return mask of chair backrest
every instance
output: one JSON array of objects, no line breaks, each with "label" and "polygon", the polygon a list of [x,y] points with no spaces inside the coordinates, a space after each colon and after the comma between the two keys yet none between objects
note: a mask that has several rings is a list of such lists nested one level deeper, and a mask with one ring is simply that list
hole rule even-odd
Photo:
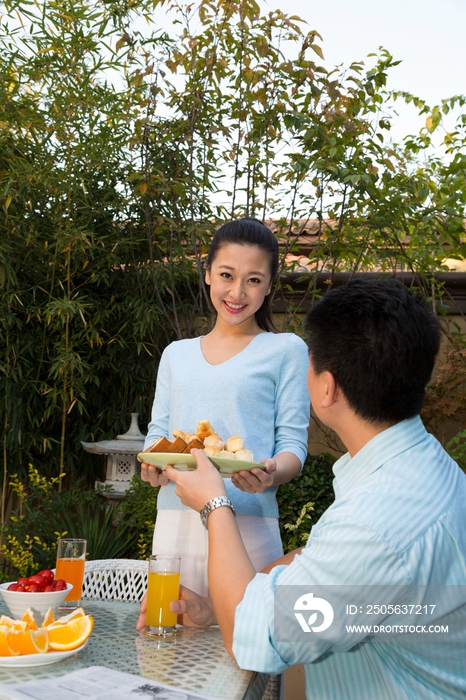
[{"label": "chair backrest", "polygon": [[140,601],[147,588],[148,562],[140,560],[123,559],[92,560],[85,563],[85,568],[82,597],[87,599],[133,601]]}]

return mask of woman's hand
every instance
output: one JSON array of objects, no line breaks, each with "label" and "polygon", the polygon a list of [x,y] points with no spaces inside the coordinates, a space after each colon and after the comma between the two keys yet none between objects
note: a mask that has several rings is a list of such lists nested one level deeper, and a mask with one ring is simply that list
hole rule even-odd
[{"label": "woman's hand", "polygon": [[217,469],[208,458],[202,449],[192,449],[191,454],[194,458],[197,464],[197,469],[193,471],[179,471],[169,464],[165,470],[168,478],[177,484],[175,493],[181,500],[183,504],[190,507],[198,512],[200,512],[207,502],[216,496],[226,495],[225,485],[222,477]]},{"label": "woman's hand", "polygon": [[261,493],[275,484],[275,475],[277,467],[277,461],[271,458],[262,460],[261,464],[265,465],[265,471],[257,468],[247,471],[241,471],[234,474],[231,479],[233,484],[239,489],[244,492],[251,493]]},{"label": "woman's hand", "polygon": [[164,472],[160,469],[152,465],[142,462],[141,465],[141,477],[142,481],[147,482],[153,487],[164,486],[168,484],[169,480]]}]

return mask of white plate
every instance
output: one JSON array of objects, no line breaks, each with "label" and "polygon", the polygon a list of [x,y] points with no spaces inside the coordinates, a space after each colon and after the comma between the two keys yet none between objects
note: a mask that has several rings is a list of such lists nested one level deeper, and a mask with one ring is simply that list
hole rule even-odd
[{"label": "white plate", "polygon": [[[165,469],[167,465],[171,464],[180,471],[195,470],[197,466],[193,456],[189,454],[171,453],[140,453],[137,456],[140,461]],[[256,462],[250,462],[224,457],[208,457],[219,470],[223,477],[230,477],[236,472],[243,470],[249,471],[254,468],[265,469],[264,465]]]},{"label": "white plate", "polygon": [[30,667],[47,665],[55,663],[67,658],[79,652],[85,648],[87,641],[79,647],[69,651],[52,651],[42,654],[32,654],[8,657],[0,656],[0,667]]}]

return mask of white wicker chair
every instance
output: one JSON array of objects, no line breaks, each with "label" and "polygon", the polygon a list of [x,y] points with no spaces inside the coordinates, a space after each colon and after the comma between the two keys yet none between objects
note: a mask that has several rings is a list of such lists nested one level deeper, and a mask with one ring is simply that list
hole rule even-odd
[{"label": "white wicker chair", "polygon": [[82,597],[86,599],[129,601],[140,601],[146,590],[147,586],[148,562],[140,560],[122,559],[90,560],[86,562],[85,568]]}]

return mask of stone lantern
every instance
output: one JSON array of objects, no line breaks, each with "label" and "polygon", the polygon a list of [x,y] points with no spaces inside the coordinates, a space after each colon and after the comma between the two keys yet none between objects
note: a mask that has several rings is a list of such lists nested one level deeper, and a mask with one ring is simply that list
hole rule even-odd
[{"label": "stone lantern", "polygon": [[143,451],[145,437],[138,428],[138,413],[132,413],[130,429],[124,434],[118,435],[115,439],[89,443],[81,442],[84,449],[88,452],[95,454],[107,454],[107,461],[106,478],[104,482],[96,482],[96,488],[103,486],[111,486],[112,490],[104,493],[111,499],[122,499],[129,487],[132,477],[141,471],[136,456],[137,454]]}]

